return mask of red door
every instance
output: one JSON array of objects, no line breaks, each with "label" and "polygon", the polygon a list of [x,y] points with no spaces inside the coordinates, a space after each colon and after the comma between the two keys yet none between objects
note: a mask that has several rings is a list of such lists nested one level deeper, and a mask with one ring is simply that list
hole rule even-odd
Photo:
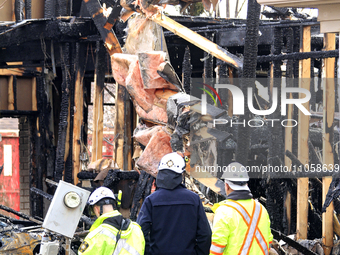
[{"label": "red door", "polygon": [[[11,133],[4,133],[0,134],[0,167],[4,166],[0,175],[0,204],[4,205],[13,209],[20,212],[20,190],[19,167],[19,137],[15,132]],[[1,214],[17,218],[19,218],[6,212],[1,210],[0,213]]]}]

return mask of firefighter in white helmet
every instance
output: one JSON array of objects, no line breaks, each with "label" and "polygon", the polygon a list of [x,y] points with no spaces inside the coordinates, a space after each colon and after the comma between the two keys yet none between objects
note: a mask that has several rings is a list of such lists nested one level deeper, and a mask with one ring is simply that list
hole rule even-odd
[{"label": "firefighter in white helmet", "polygon": [[204,255],[208,254],[211,242],[211,230],[201,201],[197,194],[186,189],[182,182],[183,177],[182,174],[185,170],[186,163],[183,157],[176,152],[174,152],[164,156],[159,163],[158,172],[156,179],[157,190],[146,198],[138,215],[137,222],[142,228],[146,241],[146,247],[145,254],[157,255],[166,254],[172,255],[195,254],[200,254]]},{"label": "firefighter in white helmet", "polygon": [[89,207],[93,214],[95,214],[97,218],[91,227],[88,234],[83,242],[80,246],[78,252],[79,255],[112,255],[110,254],[118,255],[131,254],[140,255],[144,254],[145,242],[143,234],[139,225],[136,223],[128,219],[124,219],[122,215],[118,211],[116,207],[116,199],[113,193],[109,188],[103,187],[99,187],[89,196],[88,203]]},{"label": "firefighter in white helmet", "polygon": [[214,205],[212,209],[215,213],[213,224],[212,237],[212,243],[210,249],[210,255],[220,255],[249,254],[254,255],[265,254],[269,254],[269,245],[273,239],[270,228],[270,220],[266,209],[258,202],[254,200],[247,183],[249,181],[249,177],[245,167],[237,162],[232,162],[225,170],[221,178],[225,180],[225,188],[228,199]]}]

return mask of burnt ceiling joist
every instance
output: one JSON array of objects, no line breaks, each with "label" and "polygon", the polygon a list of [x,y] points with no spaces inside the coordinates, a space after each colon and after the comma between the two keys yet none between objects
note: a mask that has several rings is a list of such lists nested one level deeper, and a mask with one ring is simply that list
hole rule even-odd
[{"label": "burnt ceiling joist", "polygon": [[[95,42],[101,40],[100,36],[91,18],[82,18],[68,17],[70,18],[50,19],[26,20],[20,23],[0,26],[0,54],[0,68],[37,67],[41,67],[50,62],[54,54],[55,58],[54,60],[56,65],[60,65],[59,50],[57,44],[66,42],[73,43],[77,42],[84,43]],[[21,62],[14,65],[7,62]],[[54,42],[55,46],[56,47],[52,47]]]},{"label": "burnt ceiling joist", "polygon": [[51,19],[28,20],[15,24],[11,26],[0,27],[2,31],[0,34],[0,47],[7,47],[15,45],[25,44],[31,41],[40,41],[41,39],[48,40],[56,40],[60,42],[68,42],[76,40],[82,40],[86,41],[89,36],[91,41],[93,41],[93,36],[97,36],[98,32],[92,20],[88,18],[81,18],[69,17],[71,18]]}]

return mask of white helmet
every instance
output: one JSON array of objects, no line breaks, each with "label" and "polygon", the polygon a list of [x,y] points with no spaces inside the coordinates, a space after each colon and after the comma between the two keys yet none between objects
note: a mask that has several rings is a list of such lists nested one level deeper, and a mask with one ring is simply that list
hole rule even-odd
[{"label": "white helmet", "polygon": [[241,164],[237,162],[234,162],[229,164],[220,179],[224,179],[227,184],[234,190],[246,190],[250,191],[248,185],[245,183],[249,181],[249,177],[246,168]]},{"label": "white helmet", "polygon": [[184,172],[186,164],[184,158],[180,156],[177,152],[174,152],[164,155],[160,161],[158,168],[158,170],[171,170],[175,172],[180,174]]},{"label": "white helmet", "polygon": [[116,200],[116,199],[113,193],[109,188],[105,187],[100,187],[93,191],[93,192],[90,196],[88,200],[88,204],[91,205],[95,205],[99,201],[105,198],[112,198],[110,199]]}]

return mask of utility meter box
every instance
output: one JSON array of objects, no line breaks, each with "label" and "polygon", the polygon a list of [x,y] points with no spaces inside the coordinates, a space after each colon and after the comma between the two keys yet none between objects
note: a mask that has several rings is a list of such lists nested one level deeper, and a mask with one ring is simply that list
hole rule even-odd
[{"label": "utility meter box", "polygon": [[79,221],[82,215],[84,209],[86,205],[90,192],[81,188],[66,182],[60,181],[43,223],[43,227],[49,230],[65,236],[71,238],[73,237]]}]

